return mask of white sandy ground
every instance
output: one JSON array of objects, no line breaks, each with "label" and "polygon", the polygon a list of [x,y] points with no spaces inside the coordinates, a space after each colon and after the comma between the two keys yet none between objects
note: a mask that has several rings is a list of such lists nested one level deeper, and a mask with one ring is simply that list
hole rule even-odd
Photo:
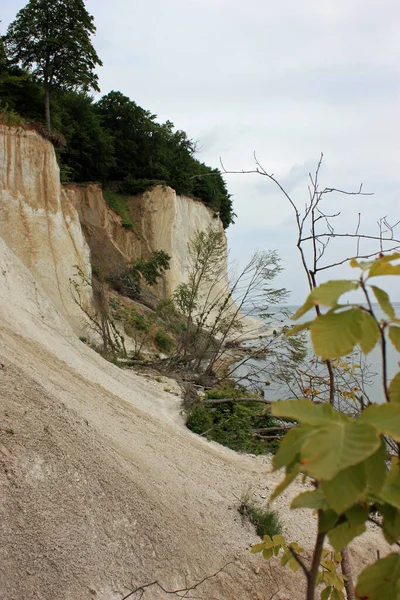
[{"label": "white sandy ground", "polygon": [[[165,383],[150,381],[113,366],[82,344],[27,270],[0,239],[0,362],[4,364],[0,376],[0,600],[121,600],[132,587],[158,580],[168,588],[183,587],[204,578],[232,560],[226,570],[191,593],[189,597],[224,600],[266,600],[271,598],[293,600],[305,598],[303,575],[281,570],[277,562],[269,563],[249,553],[249,547],[258,540],[252,528],[237,512],[240,496],[249,489],[256,501],[265,502],[282,474],[271,474],[269,458],[240,455],[196,436],[185,428],[179,398],[164,391]],[[289,498],[305,488],[299,483],[293,491],[285,493],[275,504],[288,539],[297,541],[311,551],[316,522],[308,511],[288,511]],[[356,571],[375,558],[378,548],[383,555],[389,549],[374,528],[351,548]],[[145,600],[171,598],[153,587],[145,593]]]}]

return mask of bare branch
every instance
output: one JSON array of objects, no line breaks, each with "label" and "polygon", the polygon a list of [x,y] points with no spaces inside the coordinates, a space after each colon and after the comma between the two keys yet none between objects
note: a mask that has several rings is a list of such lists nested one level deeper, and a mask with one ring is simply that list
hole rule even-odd
[{"label": "bare branch", "polygon": [[[395,242],[400,244],[400,239],[390,238],[385,238],[381,235],[374,235],[376,236],[363,234],[342,233],[330,232],[328,233],[315,234],[315,238],[317,239],[329,237],[330,238],[334,237],[341,238],[346,237],[344,238],[348,238],[357,239],[355,238],[374,240],[374,241],[391,242]],[[301,242],[310,241],[314,238],[312,235],[302,238]]]},{"label": "bare branch", "polygon": [[307,583],[309,581],[310,573],[310,572],[305,563],[298,553],[294,551],[292,547],[288,544],[288,548],[290,552],[302,569],[307,579]]},{"label": "bare branch", "polygon": [[194,590],[208,580],[212,579],[218,575],[226,569],[226,567],[234,563],[234,561],[228,561],[224,566],[219,569],[214,573],[205,577],[193,585],[178,589],[172,590],[168,590],[161,584],[156,580],[147,584],[142,585],[131,591],[120,600],[126,600],[131,597],[137,593],[141,593],[140,597],[141,599],[146,589],[151,587],[156,586],[162,590],[166,594],[171,595],[175,595],[182,598],[187,597],[187,593]]}]

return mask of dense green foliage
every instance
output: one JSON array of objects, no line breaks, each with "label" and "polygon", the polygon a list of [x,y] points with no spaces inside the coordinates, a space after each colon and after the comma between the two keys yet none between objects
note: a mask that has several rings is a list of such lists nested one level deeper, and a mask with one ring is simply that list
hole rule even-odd
[{"label": "dense green foliage", "polygon": [[[239,403],[227,402],[216,405],[197,403],[188,414],[187,425],[192,431],[237,451],[255,454],[264,454],[268,452],[275,452],[279,446],[279,439],[266,441],[254,435],[253,429],[275,426],[278,422],[271,415],[270,411],[262,403]],[[207,392],[207,399],[232,398],[247,396],[246,390],[239,388],[218,388]]]},{"label": "dense green foliage", "polygon": [[113,279],[114,287],[122,294],[134,300],[140,296],[141,290],[141,282],[145,281],[147,285],[151,286],[155,285],[164,272],[169,269],[170,257],[166,252],[161,250],[152,252],[148,260],[140,260],[130,265],[128,269],[124,270],[123,272]]},{"label": "dense green foliage", "polygon": [[104,187],[124,195],[138,194],[157,184],[168,185],[181,194],[197,198],[219,215],[226,229],[233,222],[234,216],[231,199],[219,170],[207,166],[195,158],[196,145],[183,131],[175,129],[172,122],[158,123],[155,115],[139,106],[119,91],[112,91],[96,102],[87,92],[90,87],[97,89],[97,77],[93,69],[100,61],[91,44],[90,36],[95,30],[93,19],[86,11],[82,0],[48,2],[44,0],[32,0],[18,14],[0,45],[0,112],[12,111],[30,122],[44,122],[43,106],[48,104],[53,129],[65,138],[65,143],[58,153],[63,180],[80,183],[93,181],[102,183]]},{"label": "dense green foliage", "polygon": [[161,351],[166,353],[170,352],[173,346],[173,341],[171,337],[167,334],[166,330],[162,327],[158,328],[154,337],[154,342],[157,348]]},{"label": "dense green foliage", "polygon": [[5,38],[5,45],[11,62],[33,73],[38,81],[43,82],[45,94],[46,124],[50,130],[50,110],[49,101],[51,88],[55,87],[71,90],[81,89],[86,91],[91,88],[98,90],[98,78],[94,71],[95,67],[102,64],[90,40],[90,35],[96,33],[93,18],[86,10],[83,0],[30,0],[26,6],[19,11],[15,19],[8,28]]}]

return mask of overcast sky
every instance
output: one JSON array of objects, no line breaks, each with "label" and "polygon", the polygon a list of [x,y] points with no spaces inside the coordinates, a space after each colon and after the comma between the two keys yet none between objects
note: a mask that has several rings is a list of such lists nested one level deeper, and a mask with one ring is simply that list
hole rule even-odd
[{"label": "overcast sky", "polygon": [[[314,170],[321,150],[325,156],[321,177],[322,186],[356,189],[362,181],[365,191],[375,192],[373,197],[329,197],[326,211],[343,211],[337,230],[354,231],[360,210],[365,231],[372,234],[378,217],[387,215],[391,223],[400,220],[399,117],[400,85],[400,5],[398,0],[300,0],[148,0],[141,2],[122,0],[87,0],[87,9],[94,16],[97,29],[94,45],[104,64],[99,73],[101,93],[119,89],[143,107],[157,114],[161,121],[169,119],[199,144],[198,159],[217,167],[221,156],[228,170],[252,169],[254,151],[267,171],[273,172],[301,207],[306,200],[308,171]],[[244,263],[255,250],[277,249],[286,270],[278,283],[292,290],[291,304],[301,303],[307,289],[295,245],[296,232],[290,206],[270,181],[257,175],[227,175],[226,179],[237,216],[236,224],[228,229],[231,257]],[[20,8],[27,3],[23,0],[0,0],[3,33]],[[355,253],[353,248],[338,240],[330,256]],[[348,271],[340,271],[335,276],[346,276]]]}]

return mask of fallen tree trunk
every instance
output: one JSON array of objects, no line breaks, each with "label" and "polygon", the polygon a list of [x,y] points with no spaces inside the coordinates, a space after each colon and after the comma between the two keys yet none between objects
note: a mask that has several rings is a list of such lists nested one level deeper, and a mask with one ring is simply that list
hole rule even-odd
[{"label": "fallen tree trunk", "polygon": [[242,398],[234,398],[212,399],[207,399],[202,401],[202,404],[213,404],[234,403],[245,403],[243,402],[252,403],[261,403],[271,405],[272,401],[260,398],[251,398],[246,397]]},{"label": "fallen tree trunk", "polygon": [[286,424],[288,425],[277,426],[264,428],[254,429],[253,428],[252,433],[262,434],[267,433],[283,432],[291,429],[298,426],[296,425],[298,424]]}]

